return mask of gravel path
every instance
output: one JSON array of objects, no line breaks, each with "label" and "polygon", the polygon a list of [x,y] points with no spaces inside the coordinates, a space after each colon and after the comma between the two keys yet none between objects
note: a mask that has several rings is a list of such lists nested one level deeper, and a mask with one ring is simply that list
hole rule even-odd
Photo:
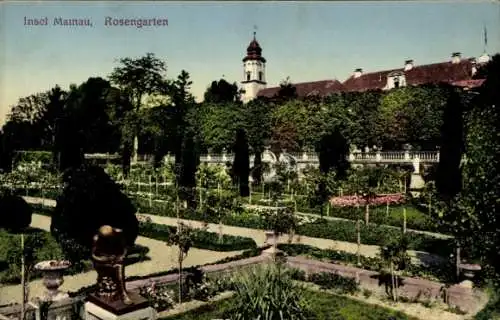
[{"label": "gravel path", "polygon": [[[266,239],[265,232],[262,230],[239,227],[207,223],[193,220],[179,219],[183,222],[195,228],[200,228],[207,227],[209,232],[218,232],[222,231],[223,234],[253,238],[258,246],[264,245]],[[297,235],[293,237],[293,243],[299,243],[308,245],[323,249],[332,249],[352,253],[357,253],[358,248],[356,243],[319,238]],[[408,253],[415,263],[434,263],[443,261],[442,257],[424,252],[409,250]],[[139,214],[137,215],[150,218],[153,223],[175,226],[177,223],[177,218],[168,217],[149,214]],[[362,245],[360,247],[360,254],[369,257],[376,257],[380,251],[380,247],[375,245]],[[279,238],[279,243],[287,243],[289,240],[289,235],[284,235]]]},{"label": "gravel path", "polygon": [[[150,260],[136,263],[126,267],[126,276],[142,276],[171,269],[177,266],[176,258],[177,254],[177,249],[171,246],[167,246],[164,242],[144,237],[139,236],[135,243],[149,248],[148,256],[152,259]],[[186,267],[214,262],[230,256],[241,254],[243,251],[220,252],[191,248],[183,265]],[[75,291],[81,288],[95,283],[97,276],[95,270],[83,273],[64,277],[64,283],[61,289],[67,291]],[[0,286],[0,304],[5,304],[13,302],[19,302],[21,298],[21,285]],[[49,231],[50,229],[50,217],[36,214],[33,214],[31,226]],[[30,297],[42,295],[45,290],[41,278],[30,282]]]}]

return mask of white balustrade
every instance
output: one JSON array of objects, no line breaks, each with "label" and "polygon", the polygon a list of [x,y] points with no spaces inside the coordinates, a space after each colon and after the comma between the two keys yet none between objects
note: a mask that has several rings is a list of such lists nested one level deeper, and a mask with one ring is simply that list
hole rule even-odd
[{"label": "white balustrade", "polygon": [[[439,162],[439,151],[378,151],[376,152],[353,152],[348,155],[348,160],[351,162],[368,163],[405,163],[412,164],[417,157],[420,163],[435,163]],[[199,157],[201,162],[216,164],[222,164],[234,161],[234,154],[228,153],[224,153],[220,154],[204,154]],[[305,152],[301,153],[287,153],[296,159],[297,163],[302,163],[302,165],[315,164],[319,162],[319,159],[317,154],[313,152]],[[103,159],[112,159],[119,156],[115,154],[86,154],[85,157],[89,159],[94,159],[98,158]],[[151,155],[138,155],[138,159],[141,161],[146,161],[151,159]],[[165,163],[172,162],[175,158],[168,153],[165,157]]]}]

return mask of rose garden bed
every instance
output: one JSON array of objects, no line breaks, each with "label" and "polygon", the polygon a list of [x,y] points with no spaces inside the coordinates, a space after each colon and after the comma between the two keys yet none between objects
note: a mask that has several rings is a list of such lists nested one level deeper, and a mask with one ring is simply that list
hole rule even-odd
[{"label": "rose garden bed", "polygon": [[[296,229],[296,234],[310,237],[357,243],[356,221],[340,221],[320,219],[316,219],[316,221],[308,222],[302,224]],[[243,212],[223,216],[221,220],[217,217],[193,210],[183,209],[179,211],[179,217],[183,219],[202,221],[210,223],[221,223],[225,225],[265,230],[267,227],[265,221],[258,211],[245,209]],[[447,257],[454,252],[453,239],[441,239],[428,235],[408,231],[407,235],[409,243],[409,250],[422,251]],[[401,230],[378,225],[366,225],[362,223],[360,228],[361,244],[383,246],[388,240],[401,236]],[[140,213],[145,213],[172,217],[176,217],[177,214],[170,204],[152,201],[151,207],[149,201],[136,198],[134,202]],[[47,209],[39,210],[40,213],[47,212]]]},{"label": "rose garden bed", "polygon": [[[310,237],[327,239],[357,243],[356,221],[338,221],[322,219],[318,219],[315,221],[302,224],[296,229],[296,234]],[[409,250],[423,251],[444,256],[448,256],[454,251],[452,239],[439,239],[429,235],[412,232],[408,231],[407,234],[409,241]],[[400,230],[383,226],[371,224],[367,226],[361,223],[361,243],[368,245],[384,245],[387,240],[398,237],[402,234]],[[256,210],[245,209],[243,212],[224,216],[222,218],[222,224],[226,225],[257,229],[266,229],[265,221]],[[151,207],[146,199],[134,199],[139,212],[173,217],[177,214],[170,204],[159,202],[152,202]],[[189,210],[180,210],[180,217],[184,219],[203,221],[210,223],[219,223],[218,217],[207,215],[197,211]]]}]

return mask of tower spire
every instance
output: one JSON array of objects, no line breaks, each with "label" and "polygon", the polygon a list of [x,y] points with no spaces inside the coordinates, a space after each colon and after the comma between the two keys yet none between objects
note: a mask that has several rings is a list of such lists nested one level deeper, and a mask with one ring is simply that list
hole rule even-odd
[{"label": "tower spire", "polygon": [[256,35],[257,25],[254,25],[253,38],[253,40],[256,40]]}]

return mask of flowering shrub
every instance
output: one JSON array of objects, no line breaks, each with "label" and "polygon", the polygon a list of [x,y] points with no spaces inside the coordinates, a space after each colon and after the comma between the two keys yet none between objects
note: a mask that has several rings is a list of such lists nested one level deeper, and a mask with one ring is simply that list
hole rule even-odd
[{"label": "flowering shrub", "polygon": [[366,205],[367,203],[373,205],[382,205],[387,204],[391,205],[396,204],[400,204],[405,202],[404,195],[399,193],[395,194],[380,194],[368,199],[362,196],[356,196],[358,195],[351,196],[333,197],[329,200],[332,206],[345,207],[360,205]]},{"label": "flowering shrub", "polygon": [[139,214],[136,215],[139,222],[140,223],[152,223],[152,221],[151,217],[149,217]]},{"label": "flowering shrub", "polygon": [[173,298],[174,294],[173,290],[169,290],[167,286],[160,286],[153,282],[151,284],[140,288],[139,291],[140,295],[147,299],[149,302],[151,307],[155,308],[158,311],[162,311],[172,307],[175,303]]},{"label": "flowering shrub", "polygon": [[296,218],[297,222],[297,226],[303,225],[311,223],[315,223],[321,219],[320,217],[316,217],[301,215],[297,215]]},{"label": "flowering shrub", "polygon": [[17,169],[9,173],[0,174],[0,188],[17,189],[62,189],[60,176],[52,173],[35,164],[27,163],[21,163]]}]

